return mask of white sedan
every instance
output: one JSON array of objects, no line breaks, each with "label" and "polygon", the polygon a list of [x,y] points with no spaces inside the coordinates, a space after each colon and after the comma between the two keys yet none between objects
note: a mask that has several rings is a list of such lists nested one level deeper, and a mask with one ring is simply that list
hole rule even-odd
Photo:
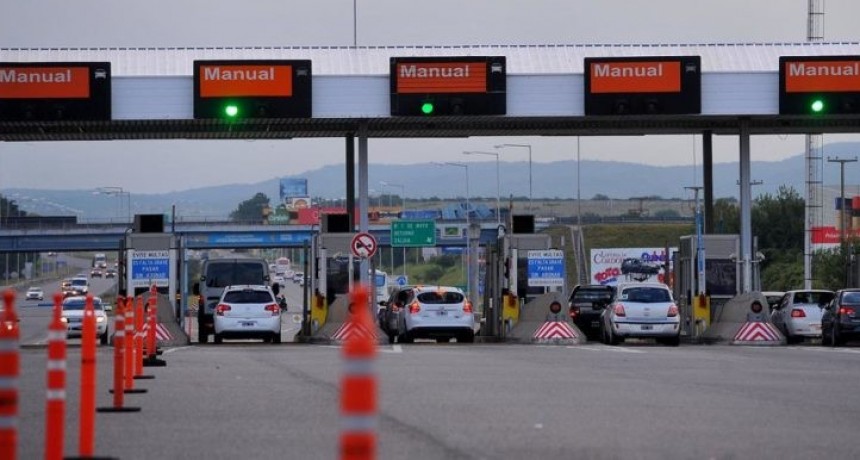
[{"label": "white sedan", "polygon": [[625,338],[655,338],[658,342],[672,346],[678,346],[680,342],[680,318],[679,311],[672,298],[671,292],[666,285],[659,283],[623,283],[616,286],[616,295],[614,301],[605,309],[601,316],[601,335],[604,343],[615,345],[623,342]]},{"label": "white sedan", "polygon": [[[62,303],[62,314],[61,319],[67,326],[67,336],[71,337],[76,336],[80,336],[82,332],[83,317],[86,304],[86,297],[82,296],[72,296],[64,299]],[[102,301],[98,296],[93,298],[94,313],[96,321],[96,332],[101,344],[104,345],[108,344],[109,338],[109,332],[108,317],[104,309]]]},{"label": "white sedan", "polygon": [[778,303],[773,308],[771,319],[774,325],[783,332],[789,343],[795,343],[807,338],[820,338],[822,334],[822,324],[823,308],[832,301],[835,295],[833,291],[823,290],[795,290],[786,292]]},{"label": "white sedan", "polygon": [[225,287],[220,299],[215,309],[214,322],[215,335],[214,340],[215,344],[222,343],[224,338],[260,338],[267,342],[281,343],[281,309],[270,287],[263,285],[235,285]]}]

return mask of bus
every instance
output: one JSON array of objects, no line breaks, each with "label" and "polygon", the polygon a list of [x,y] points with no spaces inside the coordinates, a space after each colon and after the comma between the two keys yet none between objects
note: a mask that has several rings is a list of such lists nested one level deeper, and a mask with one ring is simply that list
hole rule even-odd
[{"label": "bus", "polygon": [[281,257],[276,259],[275,263],[274,272],[279,275],[285,275],[291,268],[291,262],[289,258],[285,257]]},{"label": "bus", "polygon": [[379,270],[375,270],[373,282],[374,286],[375,296],[375,303],[378,304],[379,302],[388,300],[388,276],[386,272]]}]

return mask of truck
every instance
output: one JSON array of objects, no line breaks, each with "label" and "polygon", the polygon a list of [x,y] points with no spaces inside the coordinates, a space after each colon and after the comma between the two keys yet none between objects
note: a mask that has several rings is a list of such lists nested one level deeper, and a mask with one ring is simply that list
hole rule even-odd
[{"label": "truck", "polygon": [[96,253],[93,257],[92,264],[92,268],[101,268],[99,269],[107,268],[107,264],[106,255],[103,253]]},{"label": "truck", "polygon": [[[199,297],[197,314],[198,326],[198,342],[207,343],[210,335],[214,335],[214,310],[223,292],[225,287],[233,285],[268,285],[270,281],[269,268],[267,261],[263,259],[247,258],[227,258],[223,259],[208,259],[204,261],[199,282],[195,282],[192,287],[193,294]],[[277,283],[273,283],[271,287],[276,296],[281,288]]]}]

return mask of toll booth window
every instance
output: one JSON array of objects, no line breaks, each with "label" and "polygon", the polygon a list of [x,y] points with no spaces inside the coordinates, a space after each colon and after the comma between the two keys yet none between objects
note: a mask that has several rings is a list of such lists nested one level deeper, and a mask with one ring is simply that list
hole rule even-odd
[{"label": "toll booth window", "polygon": [[254,304],[269,303],[274,301],[271,295],[268,291],[250,290],[245,290],[241,291],[232,291],[225,294],[223,302],[237,304]]},{"label": "toll booth window", "polygon": [[655,303],[670,302],[671,300],[668,290],[657,288],[632,288],[624,290],[621,296],[621,300],[625,300],[630,302],[649,303]]},{"label": "toll booth window", "polygon": [[208,266],[206,277],[206,285],[209,287],[225,287],[231,285],[240,285],[244,284],[257,285],[264,282],[264,277],[263,266],[260,264],[229,263],[231,264],[213,264]]},{"label": "toll booth window", "polygon": [[424,292],[419,294],[417,298],[421,303],[428,304],[457,304],[462,303],[464,299],[463,295],[458,292]]}]

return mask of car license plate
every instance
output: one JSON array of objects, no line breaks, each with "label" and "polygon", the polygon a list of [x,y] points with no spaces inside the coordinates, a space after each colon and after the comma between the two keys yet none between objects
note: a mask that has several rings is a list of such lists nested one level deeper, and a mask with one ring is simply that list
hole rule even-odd
[{"label": "car license plate", "polygon": [[821,330],[821,325],[819,324],[810,324],[810,329],[813,330]]},{"label": "car license plate", "polygon": [[250,326],[254,326],[255,324],[255,322],[253,321],[243,321],[242,323],[241,321],[241,325],[246,327]]},{"label": "car license plate", "polygon": [[642,325],[640,330],[647,331],[653,330],[653,326],[651,325]]}]

